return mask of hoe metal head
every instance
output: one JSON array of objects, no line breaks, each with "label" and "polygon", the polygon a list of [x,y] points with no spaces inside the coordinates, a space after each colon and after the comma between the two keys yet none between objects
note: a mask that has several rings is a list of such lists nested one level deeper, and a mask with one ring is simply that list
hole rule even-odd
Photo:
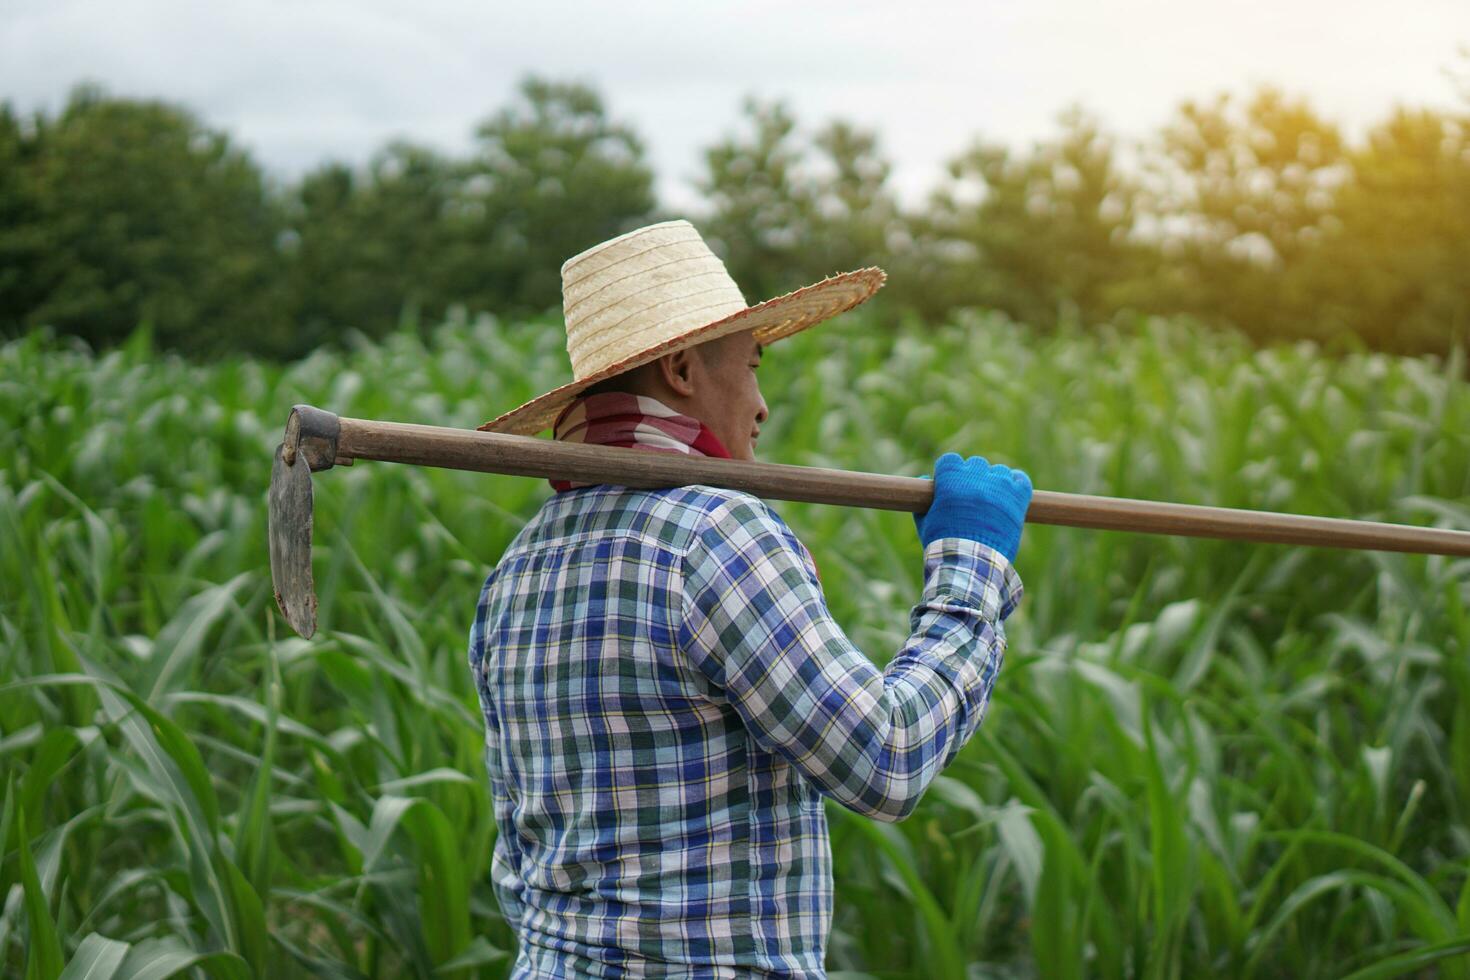
[{"label": "hoe metal head", "polygon": [[271,570],[276,602],[292,628],[302,637],[309,638],[315,633],[317,604],[312,574],[313,493],[310,472],[334,466],[340,425],[337,415],[299,404],[294,407],[288,420],[285,439],[275,450],[269,493],[268,532]]}]

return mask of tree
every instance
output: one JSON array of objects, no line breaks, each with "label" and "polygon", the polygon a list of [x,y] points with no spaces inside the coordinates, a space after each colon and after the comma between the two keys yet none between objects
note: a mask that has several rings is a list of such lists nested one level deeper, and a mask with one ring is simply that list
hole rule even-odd
[{"label": "tree", "polygon": [[452,303],[508,315],[543,312],[560,304],[560,264],[569,256],[644,221],[653,208],[652,173],[644,163],[642,142],[629,127],[609,121],[598,93],[581,84],[548,81],[531,76],[520,83],[517,100],[477,127],[478,149],[469,159],[452,159],[404,141],[390,143],[361,171],[334,162],[309,173],[292,196],[293,241],[289,250],[294,316],[301,338],[311,347],[351,326],[375,337],[394,326],[407,308],[417,310],[426,321],[436,321]]},{"label": "tree", "polygon": [[903,260],[894,249],[907,241],[907,221],[887,186],[892,167],[882,155],[877,134],[840,119],[830,122],[807,140],[798,132],[795,118],[783,101],[765,102],[747,96],[741,108],[751,131],[726,137],[704,151],[706,173],[695,181],[711,207],[699,224],[750,301],[773,297],[833,274],[875,264],[892,267]]},{"label": "tree", "polygon": [[931,258],[929,297],[936,307],[977,306],[1001,309],[1013,318],[1039,327],[1055,322],[1059,315],[1072,315],[1089,322],[1104,319],[1136,298],[1138,277],[1147,266],[1147,249],[1134,235],[1139,188],[1117,163],[1115,143],[1086,112],[1074,107],[1059,116],[1062,134],[1022,155],[980,140],[948,163],[948,181],[934,192],[919,232],[922,248]]},{"label": "tree", "polygon": [[601,95],[587,85],[528,76],[519,84],[519,101],[495,113],[477,127],[478,150],[458,168],[457,189],[446,231],[448,245],[443,260],[440,291],[478,308],[507,312],[540,312],[560,305],[560,265],[570,256],[647,221],[655,206],[652,171],[645,162],[643,141],[629,126],[609,120]]},{"label": "tree", "polygon": [[807,278],[798,263],[809,234],[810,206],[801,189],[799,173],[805,153],[795,138],[796,120],[783,102],[764,103],[747,96],[741,108],[754,130],[746,140],[732,135],[704,151],[707,174],[696,180],[696,188],[705,196],[711,211],[700,223],[713,248],[720,252],[729,272],[745,292],[747,303],[759,301],[754,298],[778,295],[797,287]]},{"label": "tree", "polygon": [[207,352],[231,346],[278,321],[275,241],[280,221],[256,165],[223,134],[206,128],[185,109],[161,102],[109,98],[96,86],[76,87],[55,122],[37,116],[31,133],[20,132],[7,108],[0,141],[19,166],[5,179],[6,221],[0,228],[0,249],[24,274],[0,278],[0,304],[8,331],[45,323],[99,345],[118,341],[147,321],[160,343],[187,351]]},{"label": "tree", "polygon": [[38,141],[7,102],[0,105],[0,334],[17,334],[25,327],[25,314],[44,299],[40,270],[44,255],[46,232],[32,185]]},{"label": "tree", "polygon": [[1166,263],[1155,289],[1157,307],[1161,312],[1190,311],[1212,320],[1226,321],[1258,339],[1330,334],[1316,315],[1319,296],[1313,291],[1311,269],[1331,222],[1337,188],[1351,175],[1339,128],[1318,116],[1304,101],[1287,99],[1278,89],[1263,87],[1242,106],[1224,93],[1208,104],[1185,102],[1157,140],[1149,211],[1159,225],[1172,230],[1164,244]]},{"label": "tree", "polygon": [[1447,352],[1454,341],[1470,338],[1470,116],[1457,117],[1432,111],[1401,108],[1368,133],[1365,145],[1350,154],[1351,178],[1344,183],[1336,198],[1332,223],[1309,273],[1309,291],[1318,300],[1318,316],[1334,330],[1350,330],[1372,348],[1406,353]]},{"label": "tree", "polygon": [[291,197],[291,215],[294,232],[289,250],[290,317],[297,334],[296,353],[304,352],[352,328],[377,337],[396,326],[406,308],[418,308],[433,320],[456,298],[444,289],[442,268],[452,244],[449,224],[459,182],[454,162],[407,141],[395,141],[376,153],[362,174],[341,163],[328,163],[306,175]]}]

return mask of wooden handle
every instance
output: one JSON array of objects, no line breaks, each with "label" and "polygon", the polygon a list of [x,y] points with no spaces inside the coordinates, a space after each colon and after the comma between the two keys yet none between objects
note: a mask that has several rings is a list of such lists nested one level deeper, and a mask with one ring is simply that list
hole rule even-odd
[{"label": "wooden handle", "polygon": [[[926,511],[932,500],[933,482],[916,478],[561,442],[547,439],[434,426],[341,418],[336,453],[337,463],[359,458],[466,470],[648,488],[703,484],[741,490],[766,498],[914,512]],[[1035,490],[1026,517],[1027,523],[1313,546],[1437,554],[1470,557],[1470,532],[1353,520]]]}]

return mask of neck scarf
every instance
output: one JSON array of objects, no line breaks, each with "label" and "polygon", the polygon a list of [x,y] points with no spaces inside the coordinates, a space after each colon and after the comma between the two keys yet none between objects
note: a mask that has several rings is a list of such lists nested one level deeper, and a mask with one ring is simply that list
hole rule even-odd
[{"label": "neck scarf", "polygon": [[[554,436],[556,440],[727,458],[731,458],[730,454],[713,432],[698,419],[677,412],[655,398],[620,392],[607,392],[581,397],[568,406],[554,423]],[[572,482],[565,480],[550,480],[551,485],[558,493],[593,484]]]},{"label": "neck scarf", "polygon": [[[579,397],[553,423],[554,438],[559,440],[726,458],[732,458],[717,436],[698,419],[677,412],[655,398],[619,392],[609,392]],[[550,479],[551,486],[558,493],[593,484]],[[815,574],[820,575],[813,556],[803,543],[798,541]]]}]

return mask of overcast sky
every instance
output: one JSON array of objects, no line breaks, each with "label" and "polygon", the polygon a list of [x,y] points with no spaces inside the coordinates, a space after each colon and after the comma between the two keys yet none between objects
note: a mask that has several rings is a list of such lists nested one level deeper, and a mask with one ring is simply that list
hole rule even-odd
[{"label": "overcast sky", "polygon": [[1072,101],[1083,104],[1116,134],[1142,136],[1161,124],[1180,101],[1224,91],[1245,95],[1259,83],[1276,83],[1357,134],[1398,103],[1446,108],[1461,105],[1452,76],[1470,73],[1470,0],[1033,0],[994,2],[639,2],[296,0],[0,0],[0,97],[23,110],[60,108],[75,81],[92,78],[117,95],[162,97],[184,103],[243,144],[271,172],[289,179],[327,158],[360,162],[397,135],[455,153],[469,148],[473,125],[507,101],[525,72],[589,81],[602,91],[615,118],[631,123],[645,138],[666,204],[691,206],[700,149],[736,127],[743,95],[785,96],[805,127],[839,116],[879,130],[902,196],[912,201],[937,181],[943,163],[977,135],[1018,147],[1054,133],[1057,112]]}]

